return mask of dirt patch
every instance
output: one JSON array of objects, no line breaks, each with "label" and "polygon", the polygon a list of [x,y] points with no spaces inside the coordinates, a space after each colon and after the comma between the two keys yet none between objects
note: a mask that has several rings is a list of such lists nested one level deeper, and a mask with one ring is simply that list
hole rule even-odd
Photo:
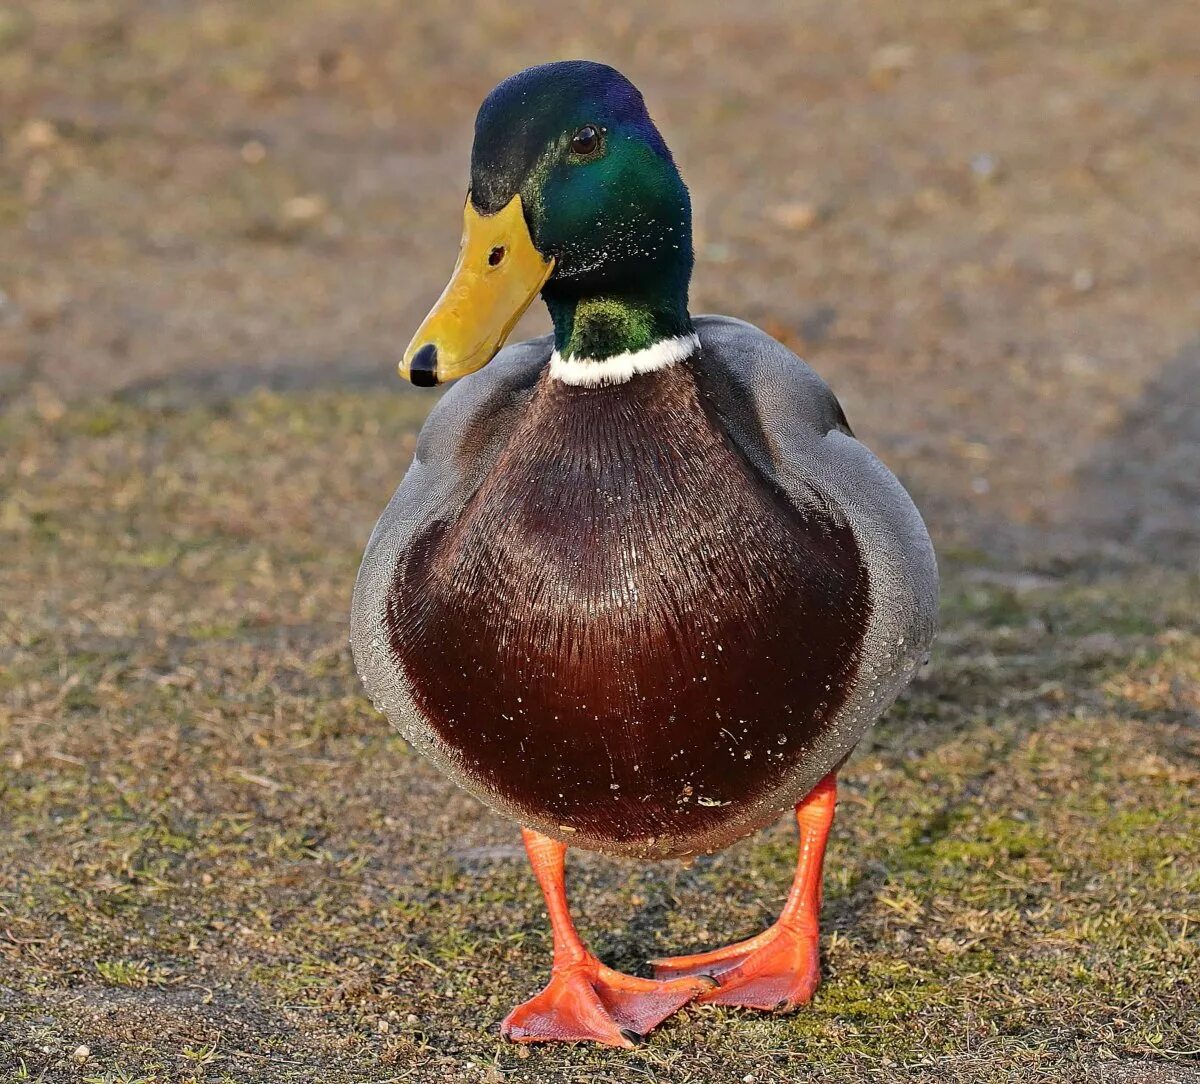
[{"label": "dirt patch", "polygon": [[[756,320],[805,353],[836,387],[853,421],[913,485],[945,546],[1044,560],[1063,551],[1102,554],[1109,542],[1195,566],[1194,532],[1081,516],[1077,492],[1141,395],[1150,397],[1196,340],[1200,273],[1189,239],[1200,232],[1200,175],[1192,133],[1200,126],[1200,16],[1189,2],[1156,3],[1152,19],[1115,0],[1038,7],[984,0],[861,8],[815,1],[733,9],[714,0],[653,8],[612,2],[546,6],[525,15],[487,1],[460,6],[301,1],[283,13],[261,3],[147,4],[130,0],[42,1],[2,6],[0,82],[4,89],[0,278],[4,381],[10,397],[39,382],[61,397],[176,384],[184,395],[233,394],[258,381],[384,379],[453,261],[473,112],[495,81],[527,64],[580,53],[615,62],[642,86],[693,191],[699,241],[693,308]],[[1157,466],[1133,456],[1105,475],[1112,508],[1136,507],[1149,491],[1184,516],[1183,496],[1142,476]],[[1200,414],[1200,382],[1179,378],[1176,408]]]}]

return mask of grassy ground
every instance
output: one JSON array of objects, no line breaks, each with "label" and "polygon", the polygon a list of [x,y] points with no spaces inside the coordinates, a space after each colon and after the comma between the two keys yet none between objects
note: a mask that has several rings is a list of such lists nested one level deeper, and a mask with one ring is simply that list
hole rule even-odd
[{"label": "grassy ground", "polygon": [[[409,452],[419,401],[360,395],[255,393],[227,407],[170,412],[112,404],[6,417],[3,526],[9,584],[4,604],[3,836],[0,840],[0,1059],[49,1080],[619,1080],[847,1079],[923,1073],[1008,1081],[1019,1068],[1085,1079],[1109,1061],[1172,1062],[1197,1053],[1200,907],[1200,740],[1200,583],[1185,574],[1027,576],[968,565],[948,569],[944,634],[935,663],[849,765],[827,875],[826,982],[811,1010],[783,1019],[704,1009],[685,1011],[633,1055],[505,1047],[495,1031],[507,1007],[540,984],[549,948],[541,908],[511,827],[485,816],[407,750],[362,699],[345,646],[347,593],[377,496]],[[597,949],[619,966],[744,935],[769,921],[787,886],[793,841],[783,826],[690,868],[643,868],[580,856],[573,864],[574,903]],[[69,1068],[79,1045],[90,1048],[83,1066]]]},{"label": "grassy ground", "polygon": [[[505,2],[0,0],[0,1024],[0,1082],[352,1082],[1029,1080],[1164,1084],[1200,1079],[1200,577],[1200,533],[1199,228],[1200,14],[1193,3],[1080,0],[1041,7],[1004,1],[642,5],[611,0],[545,4],[532,16]],[[368,530],[406,466],[429,398],[393,386],[394,358],[452,262],[472,112],[494,81],[527,63],[570,54],[610,59],[642,84],[694,191],[699,237],[694,307],[750,317],[804,352],[836,387],[858,432],[897,469],[927,515],[945,565],[944,632],[930,667],[848,764],[828,863],[824,984],[811,1008],[785,1019],[689,1008],[633,1053],[507,1047],[497,1022],[545,978],[548,931],[514,831],[445,783],[369,710],[345,647],[350,586]],[[572,858],[572,902],[595,949],[617,967],[742,937],[773,918],[791,875],[792,835],[783,824],[689,869]]]}]

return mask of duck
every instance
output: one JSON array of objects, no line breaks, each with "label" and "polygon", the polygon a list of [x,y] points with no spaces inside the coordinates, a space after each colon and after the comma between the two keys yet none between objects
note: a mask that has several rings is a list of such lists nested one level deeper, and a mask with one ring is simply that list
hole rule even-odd
[{"label": "duck", "polygon": [[[613,67],[590,61],[560,61],[525,69],[495,86],[477,113],[460,249],[451,278],[401,357],[400,375],[421,388],[452,383],[428,413],[406,473],[369,537],[352,596],[351,645],[357,671],[375,707],[452,781],[517,826],[548,912],[552,947],[548,985],[505,1017],[500,1032],[514,1042],[589,1042],[627,1048],[690,1001],[782,1013],[807,1004],[818,986],[822,865],[836,805],[837,771],[926,660],[937,626],[938,566],[925,524],[902,484],[854,434],[837,399],[822,378],[778,340],[739,318],[690,315],[688,297],[694,261],[690,194],[638,88]],[[779,920],[759,934],[724,947],[651,961],[653,978],[614,971],[588,949],[571,918],[565,883],[565,855],[571,847],[650,863],[712,854],[788,814],[797,822],[799,858]],[[549,312],[553,333],[505,346],[516,321],[539,294]]]}]

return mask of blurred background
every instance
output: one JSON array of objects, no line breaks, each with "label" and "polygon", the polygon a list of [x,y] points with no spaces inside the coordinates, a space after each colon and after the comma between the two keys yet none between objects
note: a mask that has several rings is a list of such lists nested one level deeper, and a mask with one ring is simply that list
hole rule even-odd
[{"label": "blurred background", "polygon": [[548,57],[593,56],[616,63],[642,87],[694,193],[698,239],[693,310],[733,313],[767,327],[817,366],[841,395],[851,418],[916,490],[942,541],[1002,554],[1075,546],[1129,557],[1128,549],[1197,562],[1200,464],[1196,450],[1200,275],[1199,27],[1194,5],[1086,2],[929,4],[751,3],[739,14],[720,4],[451,5],[330,2],[326,4],[39,2],[0,9],[4,97],[3,250],[4,392],[70,399],[101,393],[193,403],[268,387],[396,387],[393,362],[453,264],[475,108],[501,77]]},{"label": "blurred background", "polygon": [[[689,1080],[862,1079],[870,1073],[1183,1081],[1195,1051],[1200,625],[1200,8],[1187,0],[825,2],[553,3],[207,0],[0,1],[0,665],[0,1064],[45,1080],[626,1080]],[[403,473],[432,395],[400,386],[394,364],[454,263],[475,108],[498,80],[530,64],[576,56],[612,62],[640,86],[692,192],[698,243],[692,309],[753,320],[806,358],[836,390],[856,431],[901,477],[927,518],[945,568],[945,632],[931,668],[851,765],[831,865],[827,984],[813,1011],[785,1021],[706,1011],[669,1026],[625,1064],[586,1051],[522,1052],[499,1046],[494,1025],[539,979],[545,935],[513,834],[411,755],[362,699],[345,649],[348,596],[367,533]],[[614,963],[751,932],[787,887],[787,826],[683,872],[579,860],[579,906]],[[549,327],[537,304],[519,332]]]}]

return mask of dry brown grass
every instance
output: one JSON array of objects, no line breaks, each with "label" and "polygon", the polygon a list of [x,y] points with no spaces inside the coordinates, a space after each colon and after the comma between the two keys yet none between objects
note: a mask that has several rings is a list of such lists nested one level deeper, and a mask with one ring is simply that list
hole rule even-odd
[{"label": "dry brown grass", "polygon": [[[1111,1058],[1170,1062],[1195,1053],[1200,839],[1196,714],[1200,699],[1200,584],[1181,574],[1025,578],[952,566],[947,579],[944,634],[934,665],[850,764],[829,861],[825,984],[812,1009],[785,1019],[689,1009],[632,1056],[578,1049],[521,1051],[501,1044],[495,1028],[508,1005],[539,985],[549,948],[542,912],[511,827],[487,816],[409,752],[362,698],[346,650],[345,607],[361,540],[407,447],[421,407],[416,399],[309,393],[252,395],[228,406],[171,413],[111,405],[72,408],[51,424],[33,414],[6,417],[5,529],[3,836],[0,840],[0,1057],[47,1080],[698,1080],[869,1079],[871,1074],[1005,1080],[1021,1069],[1084,1075]],[[689,869],[619,864],[583,856],[573,863],[573,901],[597,949],[618,966],[744,934],[766,922],[786,889],[793,842],[783,825]],[[80,1043],[91,1051],[83,1068],[67,1068]]]}]

